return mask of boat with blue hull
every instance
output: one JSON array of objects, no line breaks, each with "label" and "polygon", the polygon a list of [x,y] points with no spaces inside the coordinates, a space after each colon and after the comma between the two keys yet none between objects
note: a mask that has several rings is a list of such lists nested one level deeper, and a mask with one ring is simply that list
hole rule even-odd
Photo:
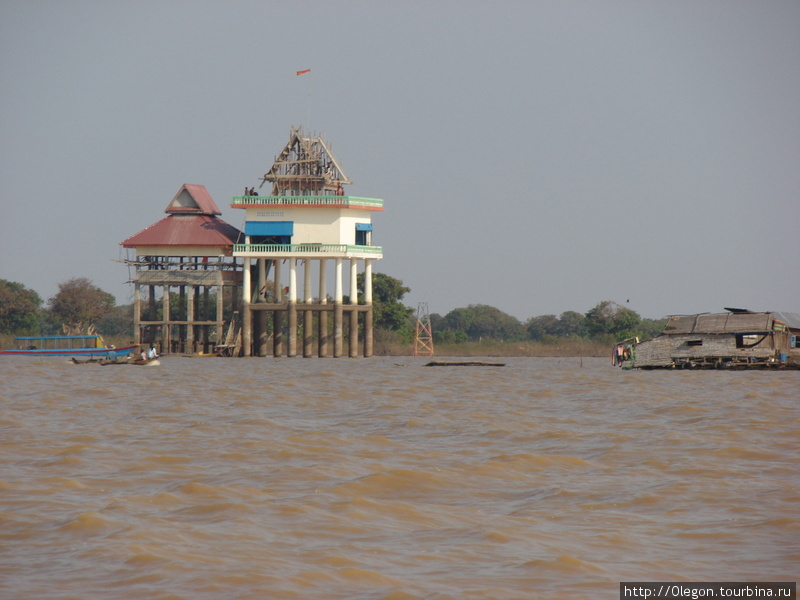
[{"label": "boat with blue hull", "polygon": [[23,336],[14,338],[14,348],[0,350],[0,355],[60,356],[76,356],[88,358],[93,357],[102,358],[127,356],[139,346],[133,345],[120,347],[108,346],[100,335],[80,335],[76,336]]}]

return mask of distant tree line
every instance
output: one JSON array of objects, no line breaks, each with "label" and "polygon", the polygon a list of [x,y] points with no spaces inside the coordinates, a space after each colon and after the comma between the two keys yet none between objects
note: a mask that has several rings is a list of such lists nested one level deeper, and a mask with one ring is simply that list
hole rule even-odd
[{"label": "distant tree line", "polygon": [[[652,337],[663,330],[665,320],[643,319],[633,310],[607,300],[602,301],[585,313],[567,311],[558,315],[540,315],[523,322],[495,307],[483,304],[473,304],[452,310],[443,316],[436,313],[429,315],[435,343],[462,343],[489,340],[515,342],[529,340],[545,343],[552,343],[562,339],[586,339],[608,343],[635,336],[642,338]],[[133,305],[116,306],[113,295],[103,291],[86,278],[74,278],[60,284],[58,291],[44,306],[38,294],[19,283],[0,280],[0,334],[23,334],[42,335],[81,331],[91,324],[99,332],[106,335],[130,335],[133,330]],[[412,343],[415,329],[415,310],[402,303],[403,298],[410,290],[402,281],[382,273],[374,273],[373,278],[373,321],[376,335],[399,342]],[[358,294],[363,297],[363,274],[358,275]],[[214,310],[216,300],[212,298],[203,309]],[[181,309],[177,304],[174,308],[176,315]]]},{"label": "distant tree line", "polygon": [[618,340],[633,337],[647,338],[660,334],[667,321],[641,318],[636,312],[611,301],[602,301],[584,314],[573,311],[566,311],[557,316],[550,314],[533,317],[524,322],[494,307],[486,305],[471,305],[453,310],[443,316],[436,314],[431,314],[431,324],[435,342],[452,343],[480,341],[486,339],[502,341],[521,341],[528,340],[549,343],[564,339],[589,339],[595,341],[612,343]]},{"label": "distant tree line", "polygon": [[[551,343],[563,339],[585,339],[606,343],[633,337],[647,338],[660,334],[667,321],[642,318],[635,311],[616,303],[607,300],[600,302],[584,314],[573,311],[567,311],[558,316],[544,315],[533,317],[524,322],[492,306],[480,304],[457,308],[443,316],[435,313],[430,315],[434,343],[462,343],[489,340],[515,342],[529,340],[545,343]],[[402,281],[378,272],[373,278],[373,297],[376,333],[393,333],[403,341],[412,342],[415,328],[415,309],[404,306],[401,301],[410,290]],[[363,278],[358,284],[363,286]]]},{"label": "distant tree line", "polygon": [[74,278],[60,284],[58,292],[43,305],[41,297],[34,291],[19,283],[0,279],[0,334],[21,335],[33,335],[76,334],[87,329],[91,325],[99,332],[109,335],[129,335],[133,328],[133,314],[132,305],[124,306],[117,306],[113,295],[102,290],[86,278]]}]

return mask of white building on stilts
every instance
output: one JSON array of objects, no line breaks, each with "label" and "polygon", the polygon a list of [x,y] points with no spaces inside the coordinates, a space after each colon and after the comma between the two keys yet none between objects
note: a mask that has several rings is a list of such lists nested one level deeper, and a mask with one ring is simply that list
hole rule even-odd
[{"label": "white building on stilts", "polygon": [[[271,338],[273,356],[298,356],[298,334],[303,356],[357,357],[363,342],[362,356],[372,356],[373,339],[372,280],[373,261],[382,258],[382,248],[372,244],[372,214],[383,209],[383,200],[345,195],[344,186],[351,183],[322,137],[305,137],[297,127],[291,130],[288,142],[269,171],[263,176],[261,186],[271,182],[270,195],[259,195],[252,189],[232,199],[231,207],[245,210],[244,241],[233,246],[233,257],[243,261],[242,282],[242,346],[244,355],[268,356]],[[329,316],[331,312],[333,321],[331,330]]]}]

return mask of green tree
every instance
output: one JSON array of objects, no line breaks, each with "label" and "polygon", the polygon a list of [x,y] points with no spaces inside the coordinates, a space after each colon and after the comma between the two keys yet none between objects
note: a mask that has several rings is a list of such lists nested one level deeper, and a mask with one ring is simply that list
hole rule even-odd
[{"label": "green tree", "polygon": [[443,317],[440,328],[446,331],[461,332],[469,339],[467,332],[471,327],[475,316],[469,308],[457,308],[452,310]]},{"label": "green tree", "polygon": [[470,305],[465,308],[458,308],[453,310],[444,317],[443,321],[447,330],[466,333],[468,339],[475,341],[484,338],[500,340],[520,340],[526,337],[525,328],[518,319],[489,305]]},{"label": "green tree", "polygon": [[584,315],[575,311],[564,311],[559,317],[557,330],[559,335],[563,337],[583,337],[585,334],[586,327]]},{"label": "green tree", "polygon": [[73,278],[59,285],[59,292],[48,301],[49,310],[54,317],[73,331],[78,331],[84,327],[98,322],[113,309],[116,303],[114,296],[93,285],[88,278]]},{"label": "green tree", "polygon": [[657,320],[645,318],[641,320],[639,327],[639,337],[646,339],[654,337],[662,333],[667,323],[667,319],[657,319]]},{"label": "green tree", "polygon": [[[374,273],[372,278],[373,298],[373,323],[375,328],[396,331],[406,330],[412,326],[413,309],[402,304],[401,300],[406,293],[410,292],[410,288],[404,286],[402,281],[382,273]],[[364,286],[364,276],[361,272],[357,277],[357,283],[359,294],[363,296]]]},{"label": "green tree", "polygon": [[623,339],[637,335],[641,319],[638,313],[611,301],[602,301],[586,313],[586,326],[589,336],[594,338]]},{"label": "green tree", "polygon": [[555,315],[542,315],[530,318],[526,323],[526,328],[530,339],[539,340],[546,336],[554,336],[559,334],[560,323]]},{"label": "green tree", "polygon": [[133,304],[129,304],[114,307],[97,322],[97,331],[106,336],[131,336],[134,332]]},{"label": "green tree", "polygon": [[23,284],[0,279],[0,333],[6,334],[35,333],[38,329],[40,321],[40,308],[42,301],[40,297],[35,291],[27,289]]}]

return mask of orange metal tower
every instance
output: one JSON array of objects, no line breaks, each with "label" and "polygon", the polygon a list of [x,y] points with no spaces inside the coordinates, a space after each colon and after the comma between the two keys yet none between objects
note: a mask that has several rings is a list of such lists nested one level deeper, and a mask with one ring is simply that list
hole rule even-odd
[{"label": "orange metal tower", "polygon": [[428,305],[425,301],[418,304],[413,357],[423,356],[434,357],[434,352],[433,339]]}]

